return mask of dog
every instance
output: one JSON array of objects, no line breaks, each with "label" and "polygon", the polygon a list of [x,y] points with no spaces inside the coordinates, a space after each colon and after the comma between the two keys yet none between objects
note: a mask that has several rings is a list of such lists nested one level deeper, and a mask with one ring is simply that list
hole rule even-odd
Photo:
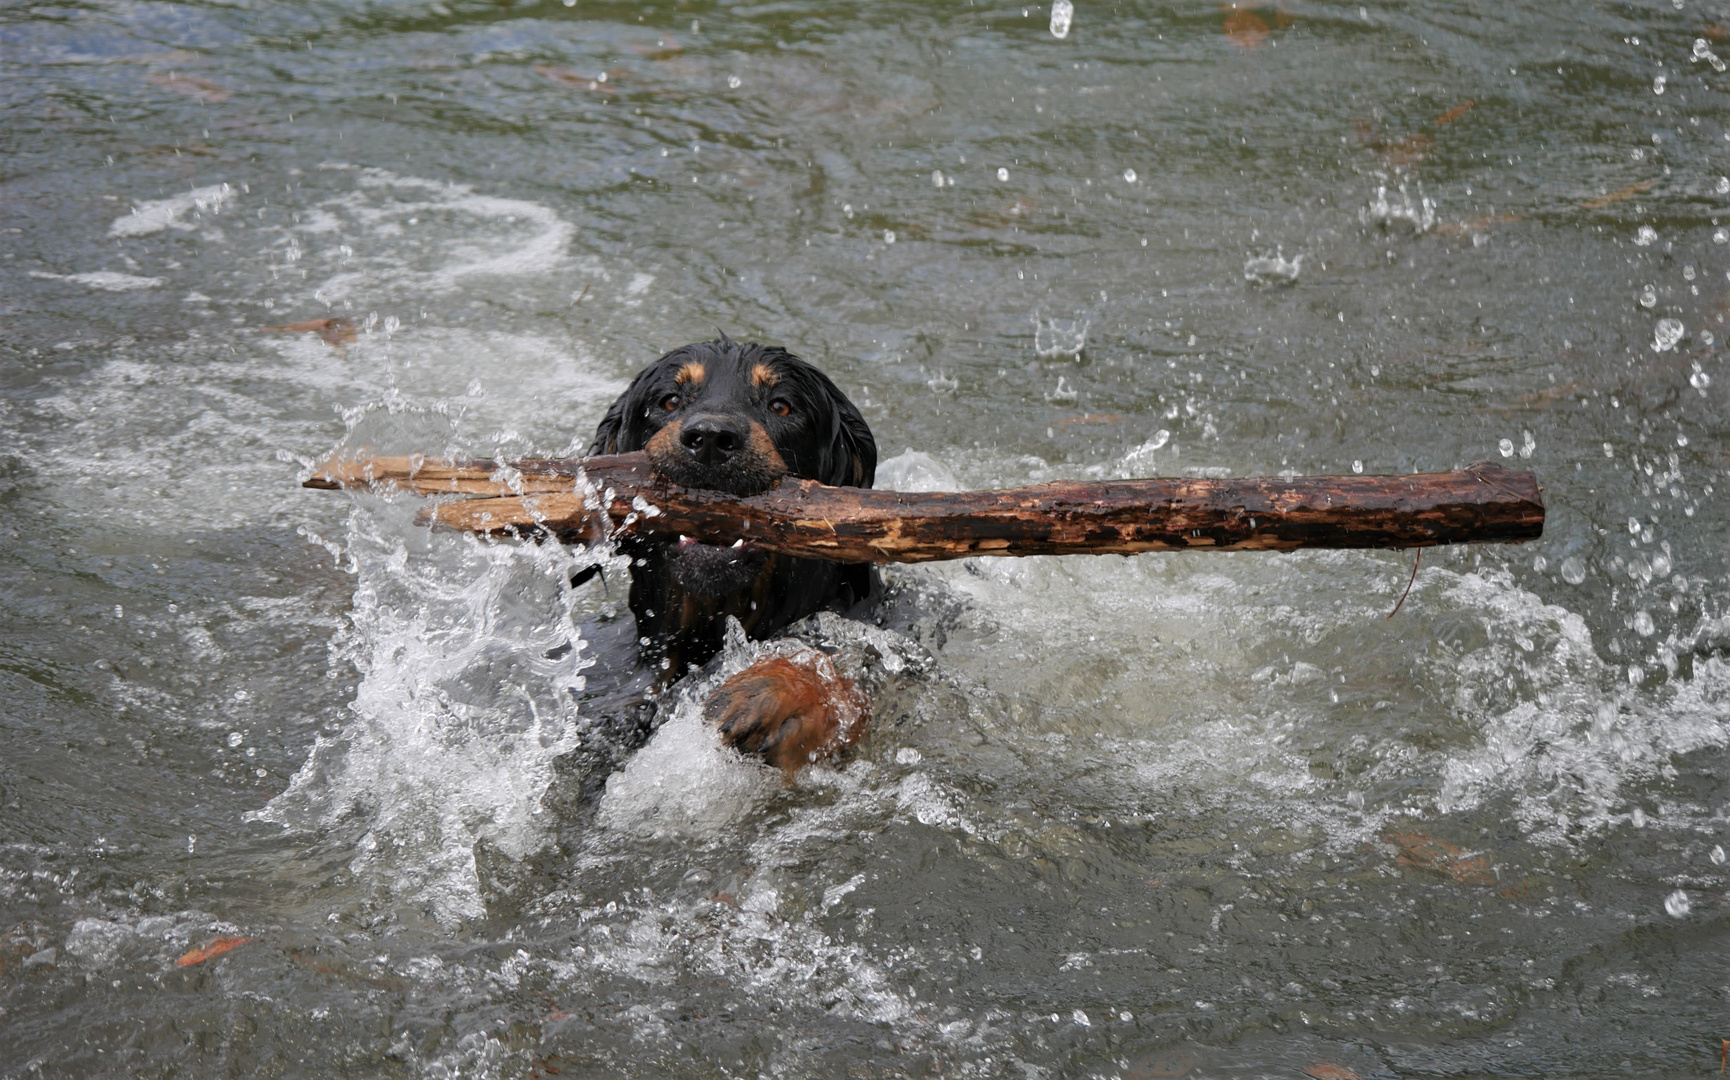
[{"label": "dog", "polygon": [[[733,341],[723,333],[719,338],[674,349],[642,370],[600,420],[590,455],[645,451],[655,471],[680,484],[749,497],[767,490],[786,476],[837,486],[871,487],[877,463],[876,441],[857,407],[823,372],[782,348]],[[764,640],[818,611],[865,613],[882,594],[875,567],[790,557],[746,543],[718,547],[692,539],[634,535],[618,539],[619,552],[630,559],[629,607],[634,627],[584,628],[596,658],[585,694],[586,712],[603,715],[612,751],[594,765],[613,766],[655,730],[655,696],[685,673],[708,662],[721,651],[732,619],[752,640]],[[800,768],[843,751],[859,738],[870,716],[863,693],[822,652],[812,650],[795,657],[769,656],[725,681],[708,699],[704,712],[726,743],[792,775]],[[595,571],[591,568],[573,579],[579,584]]]}]

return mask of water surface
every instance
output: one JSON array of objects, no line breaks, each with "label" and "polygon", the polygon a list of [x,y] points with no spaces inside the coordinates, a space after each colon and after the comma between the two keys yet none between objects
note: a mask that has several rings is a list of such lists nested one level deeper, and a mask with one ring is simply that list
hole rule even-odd
[{"label": "water surface", "polygon": [[[0,32],[0,1076],[1296,1076],[1323,1063],[1364,1076],[1702,1074],[1730,1036],[1725,859],[1730,753],[1724,317],[1730,309],[1729,11],[1710,4],[1078,4],[1061,38],[1044,4],[375,3],[177,4],[137,0],[7,7]],[[301,472],[336,446],[513,456],[580,452],[604,408],[643,363],[714,330],[787,346],[828,370],[865,411],[895,485],[975,488],[1067,477],[1412,472],[1489,459],[1537,472],[1550,510],[1540,543],[1428,551],[1397,618],[1411,554],[1303,552],[980,561],[892,571],[891,630],[829,622],[809,633],[892,657],[874,735],[844,768],[811,770],[791,788],[714,748],[695,716],[699,679],[597,807],[576,806],[560,762],[582,741],[576,663],[545,659],[620,595],[563,583],[592,553],[426,534],[409,504],[299,489]],[[252,940],[197,964],[176,961],[220,936]]]}]

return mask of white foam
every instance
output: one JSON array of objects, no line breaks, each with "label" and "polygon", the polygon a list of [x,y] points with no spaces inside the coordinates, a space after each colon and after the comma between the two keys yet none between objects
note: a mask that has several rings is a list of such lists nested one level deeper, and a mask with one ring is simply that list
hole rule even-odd
[{"label": "white foam", "polygon": [[198,225],[184,221],[182,216],[191,211],[200,219],[205,214],[217,215],[235,195],[227,183],[221,183],[200,188],[169,198],[145,201],[135,204],[130,214],[114,219],[107,233],[112,237],[128,237],[148,235],[171,228],[188,232]]},{"label": "white foam", "polygon": [[140,276],[111,271],[99,271],[67,275],[31,270],[29,277],[40,279],[62,280],[105,291],[116,292],[133,291],[158,287],[166,283],[166,278]]},{"label": "white foam", "polygon": [[702,719],[700,702],[694,699],[683,701],[650,741],[627,762],[625,768],[608,779],[598,820],[607,828],[638,835],[703,838],[715,836],[756,809],[779,787],[780,779],[760,763],[747,761],[722,746],[716,730]]},{"label": "white foam", "polygon": [[927,453],[907,448],[903,453],[878,463],[874,486],[879,489],[907,492],[955,491],[960,489],[959,483],[952,471],[935,457]]},{"label": "white foam", "polygon": [[[1391,633],[1445,644],[1410,651],[1409,667],[1392,670],[1366,653],[1364,635],[1383,625],[1406,580],[1398,563],[1386,555],[1320,551],[1291,554],[1180,554],[1103,558],[976,560],[896,571],[905,578],[932,581],[968,600],[966,622],[951,629],[940,657],[945,668],[1017,703],[992,723],[993,738],[1040,758],[1045,768],[1020,780],[1133,813],[1160,813],[1176,805],[1259,806],[1275,820],[1308,820],[1338,845],[1373,837],[1378,822],[1395,813],[1461,813],[1507,798],[1524,833],[1539,842],[1569,844],[1626,820],[1628,793],[1662,774],[1675,755],[1730,744],[1730,720],[1712,703],[1730,681],[1730,664],[1696,654],[1692,679],[1675,679],[1658,693],[1629,690],[1618,665],[1606,663],[1581,615],[1524,588],[1506,570],[1425,565]],[[946,454],[966,485],[997,486],[1052,478],[1044,462],[993,460],[957,450]],[[909,784],[896,798],[918,819],[954,828],[944,804]],[[965,800],[948,806],[990,836],[995,815],[986,804]],[[1363,772],[1338,779],[1317,776],[1313,760],[1357,759]],[[1644,646],[1662,656],[1689,648],[1657,627]],[[1400,732],[1412,723],[1431,732],[1422,748]],[[1365,791],[1398,792],[1398,803],[1363,802]],[[946,768],[967,772],[968,757],[946,759]],[[1461,619],[1483,636],[1457,632]]]},{"label": "white foam", "polygon": [[546,654],[575,641],[568,576],[579,561],[555,543],[514,545],[426,533],[410,523],[412,507],[356,507],[350,518],[347,549],[357,580],[348,655],[362,672],[350,725],[337,737],[321,737],[288,788],[253,817],[311,831],[355,814],[366,829],[350,869],[387,886],[398,900],[426,909],[443,923],[484,915],[473,849],[482,841],[519,860],[545,844],[551,825],[539,802],[551,781],[553,759],[577,745],[573,689],[580,687],[580,653],[551,661]]},{"label": "white foam", "polygon": [[326,198],[307,209],[293,231],[329,243],[341,236],[344,245],[324,251],[315,265],[337,268],[312,289],[313,298],[329,306],[350,302],[372,306],[389,297],[451,292],[476,279],[491,277],[541,278],[558,270],[566,263],[576,227],[547,206],[530,201],[475,193],[472,187],[398,175],[383,169],[356,170],[353,190]]}]

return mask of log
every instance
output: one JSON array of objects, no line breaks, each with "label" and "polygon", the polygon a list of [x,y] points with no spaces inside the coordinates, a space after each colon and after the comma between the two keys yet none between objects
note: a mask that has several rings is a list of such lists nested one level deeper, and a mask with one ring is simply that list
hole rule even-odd
[{"label": "log", "polygon": [[1534,474],[1483,462],[1450,472],[1404,475],[1226,479],[1164,478],[1088,482],[1060,481],[1012,489],[934,493],[900,493],[785,479],[765,493],[746,498],[673,484],[654,474],[643,453],[573,460],[445,461],[413,457],[381,457],[326,463],[304,482],[309,487],[479,496],[439,502],[420,511],[422,524],[487,534],[554,534],[567,541],[592,542],[608,533],[684,534],[717,545],[743,540],[783,554],[841,562],[922,562],[991,555],[1132,554],[1151,551],[1406,548],[1458,543],[1516,543],[1541,537],[1545,510]]}]

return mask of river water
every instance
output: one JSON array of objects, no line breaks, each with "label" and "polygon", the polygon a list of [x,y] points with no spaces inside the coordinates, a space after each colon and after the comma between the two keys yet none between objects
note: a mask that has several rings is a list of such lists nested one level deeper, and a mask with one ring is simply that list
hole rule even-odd
[{"label": "river water", "polygon": [[[1147,3],[1028,5],[415,0],[277,5],[99,0],[6,6],[0,26],[0,1077],[1171,1076],[1701,1075],[1730,1038],[1730,672],[1725,317],[1730,311],[1730,10],[1714,3]],[[580,662],[545,658],[621,602],[617,583],[564,584],[594,553],[428,534],[404,501],[300,489],[302,471],[337,447],[513,456],[580,453],[605,405],[647,360],[715,331],[788,346],[826,369],[862,407],[883,449],[881,483],[928,490],[1101,476],[1412,472],[1488,459],[1537,472],[1550,512],[1539,543],[1428,551],[1399,614],[1411,553],[1190,554],[983,561],[891,570],[886,628],[830,620],[808,632],[886,655],[875,731],[852,760],[789,785],[719,751],[694,714],[703,680],[681,686],[668,723],[592,806],[570,796]]]}]

